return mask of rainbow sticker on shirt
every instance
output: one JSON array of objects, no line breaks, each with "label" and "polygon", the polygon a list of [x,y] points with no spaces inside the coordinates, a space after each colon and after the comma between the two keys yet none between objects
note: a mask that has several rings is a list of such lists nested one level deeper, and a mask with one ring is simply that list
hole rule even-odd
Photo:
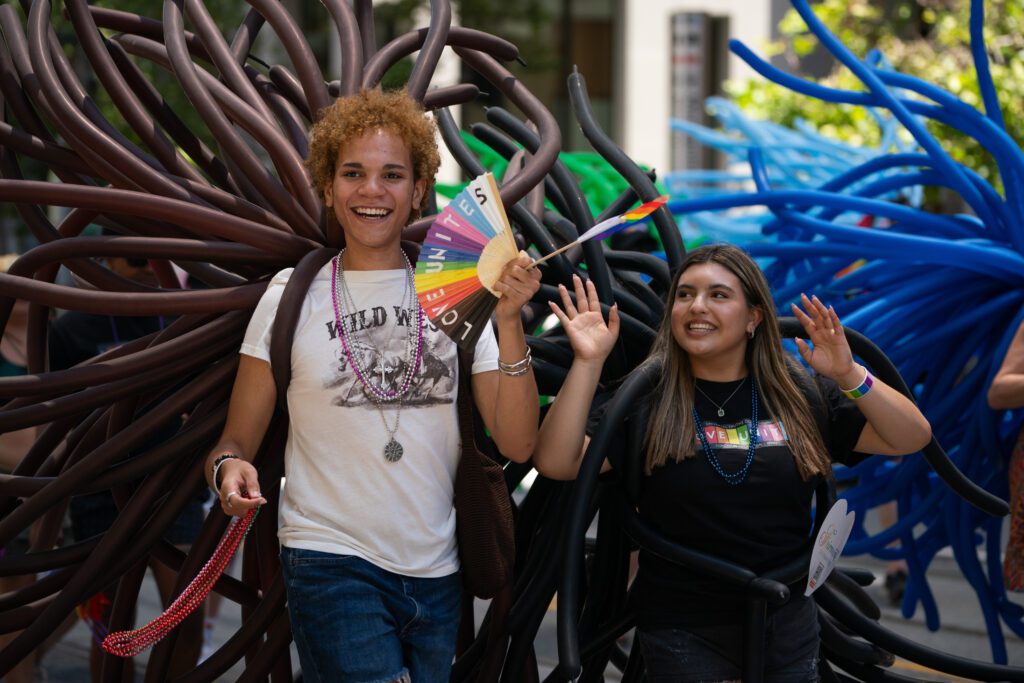
[{"label": "rainbow sticker on shirt", "polygon": [[[704,432],[708,445],[714,449],[745,449],[749,447],[750,427],[749,421],[720,425],[710,422],[704,422]],[[784,446],[789,442],[788,436],[781,424],[773,420],[764,420],[759,422],[758,431],[759,435],[757,447],[763,447]],[[694,436],[699,441],[700,436]]]}]

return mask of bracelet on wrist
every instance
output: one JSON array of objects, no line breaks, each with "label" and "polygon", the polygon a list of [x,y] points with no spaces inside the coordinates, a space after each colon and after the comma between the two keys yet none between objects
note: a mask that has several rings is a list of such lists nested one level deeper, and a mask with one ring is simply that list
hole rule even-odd
[{"label": "bracelet on wrist", "polygon": [[219,455],[214,461],[212,467],[212,489],[215,494],[219,495],[220,482],[218,481],[219,471],[222,465],[229,460],[241,458],[236,454],[227,452]]},{"label": "bracelet on wrist", "polygon": [[499,370],[503,375],[511,377],[516,377],[524,375],[528,373],[531,369],[531,365],[527,363],[527,365],[517,370],[508,370],[499,367]]},{"label": "bracelet on wrist", "polygon": [[531,349],[527,346],[526,354],[524,358],[513,363],[506,363],[498,359],[499,370],[504,374],[510,376],[518,376],[526,373],[532,365],[532,356]]},{"label": "bracelet on wrist", "polygon": [[855,400],[860,398],[867,394],[871,389],[874,383],[874,378],[865,367],[865,375],[863,381],[857,386],[851,389],[846,389],[839,387],[844,396],[852,400]]}]

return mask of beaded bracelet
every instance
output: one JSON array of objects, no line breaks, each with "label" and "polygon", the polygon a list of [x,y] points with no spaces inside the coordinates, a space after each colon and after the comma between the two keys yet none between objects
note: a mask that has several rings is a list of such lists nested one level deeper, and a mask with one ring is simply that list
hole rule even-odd
[{"label": "beaded bracelet", "polygon": [[514,363],[505,363],[499,359],[498,364],[500,372],[507,376],[520,376],[526,374],[532,365],[532,355],[530,347],[527,347],[526,356],[522,359]]},{"label": "beaded bracelet", "polygon": [[864,379],[860,385],[851,389],[844,389],[840,386],[840,391],[848,398],[854,400],[861,398],[869,392],[873,385],[874,379],[868,370],[865,367],[865,375]]},{"label": "beaded bracelet", "polygon": [[237,454],[227,452],[219,455],[215,460],[212,466],[212,489],[219,497],[219,487],[218,476],[220,467],[227,461],[231,459],[240,459]]}]

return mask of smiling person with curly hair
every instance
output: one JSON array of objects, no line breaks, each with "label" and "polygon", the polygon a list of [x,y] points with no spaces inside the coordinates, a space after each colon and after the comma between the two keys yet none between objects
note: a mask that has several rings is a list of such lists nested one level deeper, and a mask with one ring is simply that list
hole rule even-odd
[{"label": "smiling person with curly hair", "polygon": [[[375,130],[387,130],[399,138],[410,149],[412,177],[424,181],[424,193],[432,191],[437,171],[440,165],[440,157],[436,141],[436,126],[403,91],[386,92],[376,89],[362,91],[359,95],[338,100],[326,110],[311,131],[310,148],[306,163],[313,187],[323,193],[330,187],[335,176],[339,150],[352,140]],[[417,204],[407,222],[419,217],[420,208]]]},{"label": "smiling person with curly hair", "polygon": [[[435,124],[407,94],[371,90],[341,99],[325,111],[312,131],[308,161],[312,182],[343,231],[346,247],[316,275],[303,301],[291,353],[291,379],[287,393],[290,427],[285,453],[286,483],[280,500],[279,531],[290,618],[306,681],[412,681],[427,683],[447,681],[453,659],[461,593],[453,501],[454,474],[461,449],[457,419],[457,351],[454,343],[426,320],[414,290],[413,270],[400,245],[403,228],[418,214],[439,165]],[[528,256],[509,261],[496,288],[502,294],[494,314],[498,337],[488,325],[477,344],[471,369],[474,401],[502,454],[521,463],[530,457],[536,439],[539,404],[521,321],[521,308],[539,288],[539,272],[526,270]],[[205,473],[226,514],[241,516],[264,501],[253,460],[272,416],[276,392],[270,364],[270,337],[281,296],[292,272],[289,268],[273,278],[247,329],[224,432],[206,461]]]}]

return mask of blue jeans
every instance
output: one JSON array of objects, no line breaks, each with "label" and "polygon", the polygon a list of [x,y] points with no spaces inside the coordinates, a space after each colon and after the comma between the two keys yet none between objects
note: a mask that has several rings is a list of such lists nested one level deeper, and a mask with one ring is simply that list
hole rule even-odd
[{"label": "blue jeans", "polygon": [[304,679],[307,683],[384,683],[393,681],[423,683],[447,683],[450,675],[460,614],[461,580],[459,573],[439,578],[414,578],[391,573],[360,558],[302,549],[283,547],[281,557],[292,631],[299,655]]},{"label": "blue jeans", "polygon": [[[720,626],[703,626],[688,630],[678,628],[642,630],[638,633],[649,683],[684,683],[741,680],[742,627],[733,623]],[[819,629],[816,606],[812,598],[797,596],[767,617],[765,633],[765,682],[770,683],[810,683],[818,681]]]}]

